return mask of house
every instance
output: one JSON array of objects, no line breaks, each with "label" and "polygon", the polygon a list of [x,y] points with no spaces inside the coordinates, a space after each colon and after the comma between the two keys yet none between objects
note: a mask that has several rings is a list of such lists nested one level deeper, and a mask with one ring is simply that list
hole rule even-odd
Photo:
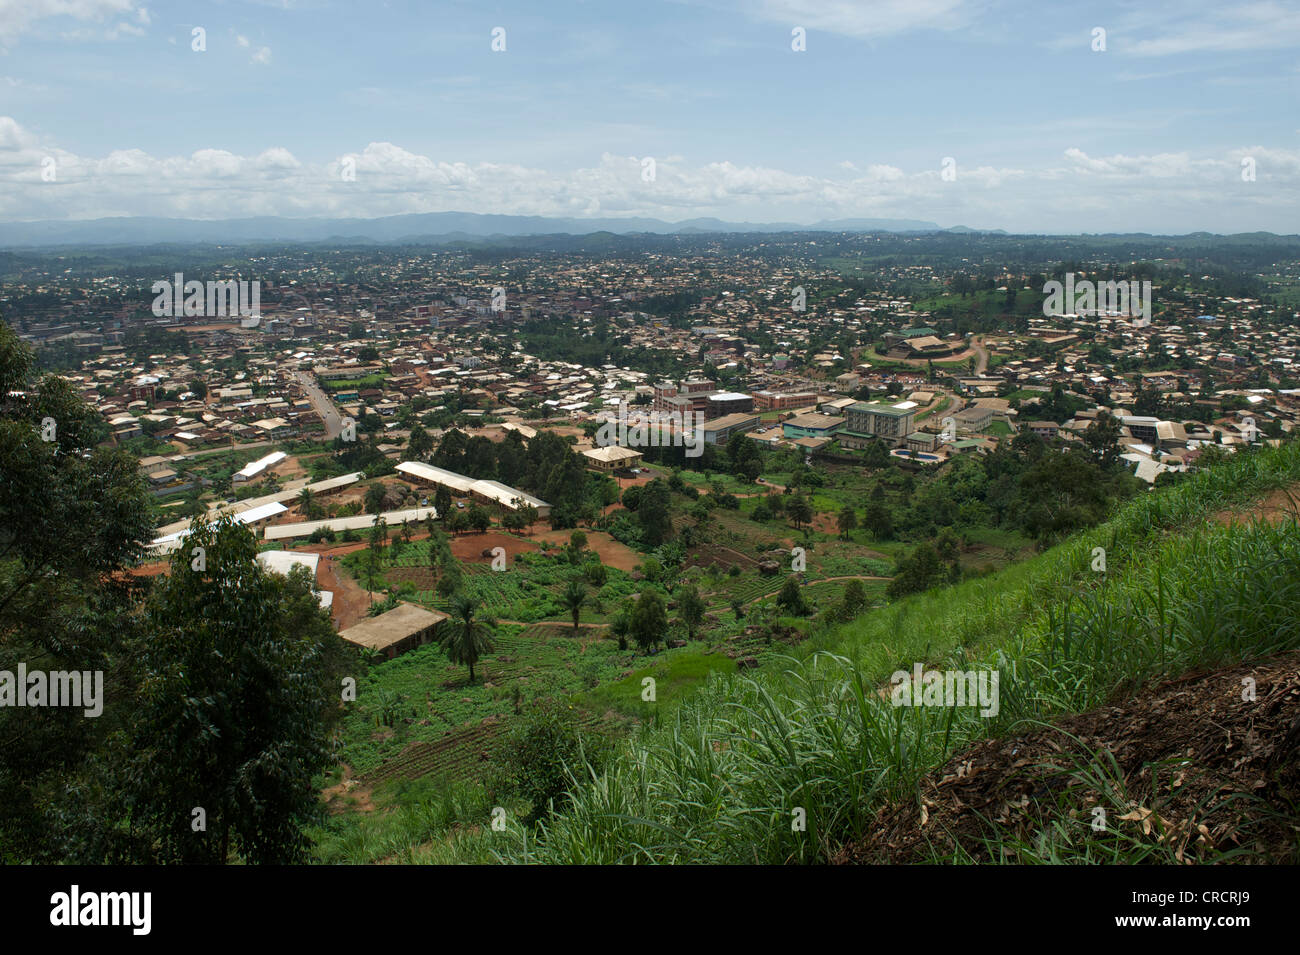
[{"label": "house", "polygon": [[1057,422],[1047,421],[1031,421],[1024,425],[1031,433],[1045,440],[1052,440],[1057,436],[1059,429]]},{"label": "house", "polygon": [[404,652],[427,643],[434,638],[437,625],[449,617],[445,613],[427,610],[408,603],[402,603],[397,607],[378,616],[366,619],[340,632],[340,637],[346,641],[360,647],[377,651],[391,659]]},{"label": "house", "polygon": [[600,472],[607,473],[631,467],[643,458],[643,454],[632,449],[616,446],[608,446],[585,450],[581,452],[588,468]]},{"label": "house", "polygon": [[977,432],[983,431],[991,424],[994,413],[993,409],[986,407],[975,406],[956,412],[953,416],[956,428],[960,431]]}]

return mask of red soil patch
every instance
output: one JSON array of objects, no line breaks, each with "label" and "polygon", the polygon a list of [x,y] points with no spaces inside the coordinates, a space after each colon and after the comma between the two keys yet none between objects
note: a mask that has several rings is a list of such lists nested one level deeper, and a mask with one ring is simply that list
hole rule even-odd
[{"label": "red soil patch", "polygon": [[352,776],[352,768],[348,765],[343,763],[343,779],[333,786],[327,787],[322,793],[328,809],[332,814],[340,814],[346,812],[361,812],[366,813],[374,811],[375,807],[372,801],[372,788]]},{"label": "red soil patch", "polygon": [[[645,559],[640,554],[601,531],[586,530],[587,548],[595,553],[604,565],[628,572],[633,570]],[[554,530],[536,535],[536,540],[543,540],[556,544],[568,544],[572,530]]]},{"label": "red soil patch", "polygon": [[[364,618],[371,604],[371,598],[360,584],[330,556],[326,554],[318,564],[317,585],[319,589],[333,591],[332,615],[335,625],[340,631],[352,626]],[[358,549],[366,545],[348,545],[348,549]]]},{"label": "red soil patch", "polygon": [[481,534],[471,533],[458,535],[449,541],[452,553],[455,558],[467,564],[482,563],[490,563],[491,558],[482,556],[482,551],[503,547],[509,560],[521,553],[530,553],[539,550],[540,546],[532,540],[494,531],[489,531]]},{"label": "red soil patch", "polygon": [[1300,520],[1300,482],[1287,488],[1274,491],[1247,507],[1222,511],[1215,514],[1212,519],[1223,525],[1244,524],[1257,519],[1269,524],[1277,524],[1285,521]]}]

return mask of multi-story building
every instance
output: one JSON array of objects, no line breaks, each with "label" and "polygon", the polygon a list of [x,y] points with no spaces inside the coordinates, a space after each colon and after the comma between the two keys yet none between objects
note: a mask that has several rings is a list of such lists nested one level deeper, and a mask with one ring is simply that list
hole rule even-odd
[{"label": "multi-story building", "polygon": [[750,395],[734,392],[717,392],[707,396],[704,409],[706,421],[734,414],[748,413],[753,410],[753,399]]},{"label": "multi-story building", "polygon": [[725,444],[731,435],[751,431],[759,426],[761,419],[755,415],[739,413],[735,413],[714,419],[699,426],[703,441],[710,444],[720,445]]},{"label": "multi-story building", "polygon": [[753,393],[754,409],[759,412],[788,410],[802,407],[815,406],[818,400],[818,394],[806,392],[796,393],[783,393],[766,390],[760,390]]},{"label": "multi-story building", "polygon": [[963,431],[980,432],[988,428],[992,421],[993,415],[993,409],[979,406],[973,406],[957,412],[953,415],[957,429]]},{"label": "multi-story building", "polygon": [[914,429],[914,409],[904,409],[875,402],[856,402],[846,409],[846,421],[838,436],[841,445],[847,448],[865,447],[872,439],[879,439],[894,447],[900,446]]}]

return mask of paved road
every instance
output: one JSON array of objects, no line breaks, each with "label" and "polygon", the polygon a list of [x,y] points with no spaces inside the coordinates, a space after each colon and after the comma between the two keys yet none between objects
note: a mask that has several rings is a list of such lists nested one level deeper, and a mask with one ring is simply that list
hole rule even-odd
[{"label": "paved road", "polygon": [[296,372],[296,377],[303,388],[314,409],[324,422],[326,440],[331,440],[339,436],[342,431],[342,417],[328,396],[318,384],[312,375],[306,372]]}]

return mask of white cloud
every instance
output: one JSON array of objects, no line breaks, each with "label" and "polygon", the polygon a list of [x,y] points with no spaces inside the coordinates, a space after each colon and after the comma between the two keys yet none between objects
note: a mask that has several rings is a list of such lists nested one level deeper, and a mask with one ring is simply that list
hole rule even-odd
[{"label": "white cloud", "polygon": [[849,36],[864,38],[889,36],[919,29],[957,29],[969,23],[974,5],[968,0],[875,0],[869,3],[858,0],[761,0],[755,2],[740,3],[740,10],[770,21]]},{"label": "white cloud", "polygon": [[[102,22],[115,17],[135,14],[142,23],[149,23],[148,14],[136,6],[135,0],[0,0],[0,42],[11,40],[30,29],[39,21],[53,18],[68,17],[80,21]],[[137,29],[133,27],[125,31],[120,24],[116,29],[120,32],[131,32]]]},{"label": "white cloud", "polygon": [[1180,7],[1170,11],[1168,19],[1128,46],[1120,46],[1138,55],[1151,56],[1213,52],[1237,52],[1292,48],[1300,43],[1300,10],[1293,4],[1286,5],[1268,0],[1260,2],[1225,5],[1218,4],[1196,11]]},{"label": "white cloud", "polygon": [[[938,162],[926,168],[841,164],[825,176],[732,161],[689,162],[675,155],[657,156],[655,180],[643,181],[641,157],[605,153],[586,167],[556,171],[519,164],[454,161],[429,157],[390,142],[375,142],[329,161],[307,161],[278,145],[249,156],[218,148],[201,149],[187,156],[156,157],[137,149],[118,150],[99,158],[74,155],[19,125],[13,118],[0,116],[0,220],[80,219],[114,215],[150,215],[215,219],[262,215],[369,217],[418,212],[457,211],[558,216],[652,216],[672,221],[708,215],[735,221],[812,221],[864,216],[930,219],[940,223],[1033,232],[1126,231],[1292,231],[1300,211],[1300,151],[1250,145],[1218,154],[1091,155],[1075,146],[1041,169],[1004,168],[958,161],[956,181],[943,181]],[[57,185],[41,180],[41,162],[47,155],[58,163]],[[1241,181],[1241,158],[1256,160],[1257,182]],[[353,182],[343,178],[346,168],[356,171]]]}]

